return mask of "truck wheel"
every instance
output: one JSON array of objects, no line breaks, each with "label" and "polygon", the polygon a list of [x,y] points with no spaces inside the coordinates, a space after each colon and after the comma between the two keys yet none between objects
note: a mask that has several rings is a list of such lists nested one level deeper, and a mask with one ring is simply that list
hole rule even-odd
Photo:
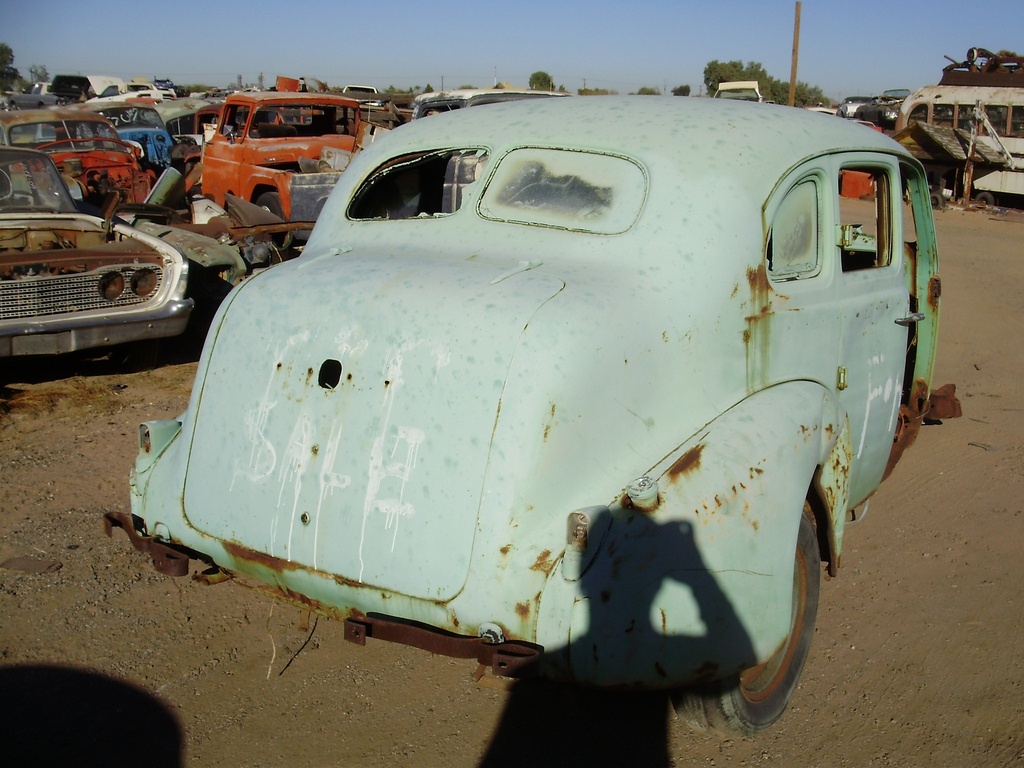
[{"label": "truck wheel", "polygon": [[995,198],[993,193],[988,191],[982,191],[974,194],[974,200],[979,203],[984,205],[987,207],[991,207],[995,206]]},{"label": "truck wheel", "polygon": [[284,221],[284,216],[279,193],[275,191],[271,192],[265,192],[257,197],[255,204],[266,209],[280,218]]},{"label": "truck wheel", "polygon": [[811,514],[805,513],[801,518],[796,551],[793,581],[793,600],[790,634],[770,659],[765,663],[734,676],[678,692],[672,697],[677,714],[697,730],[714,730],[752,735],[767,728],[779,719],[790,701],[808,655],[815,624],[820,583],[821,563],[816,531]]}]

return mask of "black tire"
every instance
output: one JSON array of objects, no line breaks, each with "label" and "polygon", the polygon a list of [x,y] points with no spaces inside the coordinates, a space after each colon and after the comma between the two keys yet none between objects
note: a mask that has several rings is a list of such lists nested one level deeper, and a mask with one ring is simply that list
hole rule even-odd
[{"label": "black tire", "polygon": [[994,207],[996,202],[993,193],[988,191],[983,191],[975,193],[974,200],[978,203],[985,205],[987,207]]},{"label": "black tire", "polygon": [[283,220],[285,219],[279,193],[275,191],[261,193],[256,199],[255,204],[266,209]]},{"label": "black tire", "polygon": [[931,207],[936,210],[940,210],[946,208],[946,199],[940,190],[933,190],[930,194]]},{"label": "black tire", "polygon": [[816,530],[811,516],[806,509],[800,523],[795,559],[791,629],[789,637],[765,664],[747,670],[735,676],[679,692],[672,698],[677,714],[697,730],[711,729],[736,734],[753,735],[767,728],[777,721],[784,712],[795,690],[809,652],[816,619],[821,573],[821,564]]}]

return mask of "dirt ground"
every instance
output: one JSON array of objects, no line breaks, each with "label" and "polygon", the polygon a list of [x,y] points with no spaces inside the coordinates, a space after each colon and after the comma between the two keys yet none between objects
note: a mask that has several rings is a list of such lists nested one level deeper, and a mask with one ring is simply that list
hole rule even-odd
[{"label": "dirt ground", "polygon": [[102,512],[128,509],[127,477],[140,420],[175,416],[185,409],[197,353],[186,344],[167,347],[161,368],[128,376],[66,363],[41,367],[0,363],[8,385],[0,390],[0,750],[9,766],[374,766],[641,765],[740,766],[1024,767],[1024,350],[1024,216],[948,209],[937,215],[942,256],[943,312],[936,384],[956,382],[964,416],[926,428],[872,501],[864,520],[848,527],[840,575],[824,583],[811,657],[789,711],[775,727],[754,739],[693,733],[675,719],[662,695],[586,694],[542,684],[520,684],[508,690],[474,682],[475,665],[372,640],[364,648],[345,642],[341,623],[312,616],[233,583],[211,586],[159,575],[118,530],[108,539],[100,529]]}]

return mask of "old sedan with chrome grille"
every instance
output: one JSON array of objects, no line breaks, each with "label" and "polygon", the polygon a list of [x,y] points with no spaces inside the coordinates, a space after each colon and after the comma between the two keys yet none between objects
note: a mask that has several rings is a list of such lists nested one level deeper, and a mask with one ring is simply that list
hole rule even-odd
[{"label": "old sedan with chrome grille", "polygon": [[131,480],[132,512],[106,514],[162,572],[222,571],[343,621],[351,641],[390,640],[486,663],[499,675],[537,674],[593,686],[669,690],[693,721],[753,733],[782,715],[810,649],[822,570],[839,574],[845,521],[875,490],[916,432],[926,410],[953,412],[956,400],[929,397],[940,301],[936,245],[926,180],[918,162],[885,136],[790,108],[701,99],[644,100],[642,121],[632,98],[517,101],[402,126],[357,155],[328,200],[301,258],[256,276],[231,294],[212,325],[187,412],[179,419],[145,423]]},{"label": "old sedan with chrome grille", "polygon": [[186,296],[188,263],[174,246],[116,220],[108,220],[79,212],[50,156],[34,150],[0,147],[0,357],[55,354],[128,345],[144,348],[159,339],[180,334],[187,325],[194,301]]}]

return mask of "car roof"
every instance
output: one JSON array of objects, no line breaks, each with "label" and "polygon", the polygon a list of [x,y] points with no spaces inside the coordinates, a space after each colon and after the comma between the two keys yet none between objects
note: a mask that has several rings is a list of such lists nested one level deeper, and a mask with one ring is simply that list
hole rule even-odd
[{"label": "car roof", "polygon": [[829,121],[807,110],[784,106],[695,97],[596,96],[567,99],[537,99],[503,102],[484,109],[459,109],[435,120],[418,120],[407,124],[378,139],[370,148],[379,160],[379,151],[398,152],[397,141],[405,138],[404,151],[479,145],[498,151],[515,146],[555,146],[593,150],[631,156],[657,171],[663,166],[687,169],[687,177],[729,175],[737,178],[737,184],[749,189],[753,180],[773,185],[786,170],[805,157],[853,149],[887,152],[909,157],[905,149],[884,135],[841,120]]},{"label": "car roof", "polygon": [[503,94],[516,95],[570,96],[570,93],[562,91],[541,91],[530,89],[492,88],[468,88],[466,89],[452,89],[419,94],[414,98],[414,103],[420,103],[438,100],[461,99],[466,99],[482,95],[499,95]]},{"label": "car roof", "polygon": [[331,93],[290,91],[286,92],[278,91],[242,91],[230,93],[225,99],[228,104],[245,102],[250,103],[284,102],[297,103],[307,102],[312,103],[320,103],[331,102],[356,108],[360,107],[360,102],[348,96],[336,93]]},{"label": "car roof", "polygon": [[63,108],[49,108],[30,110],[0,111],[0,122],[8,125],[60,121],[79,121],[83,120],[110,123],[103,115],[95,111],[73,107],[65,107]]},{"label": "car roof", "polygon": [[222,100],[215,101],[197,98],[187,97],[178,99],[159,102],[153,106],[165,121],[171,120],[182,116],[196,113],[202,111],[219,112],[223,104]]}]

